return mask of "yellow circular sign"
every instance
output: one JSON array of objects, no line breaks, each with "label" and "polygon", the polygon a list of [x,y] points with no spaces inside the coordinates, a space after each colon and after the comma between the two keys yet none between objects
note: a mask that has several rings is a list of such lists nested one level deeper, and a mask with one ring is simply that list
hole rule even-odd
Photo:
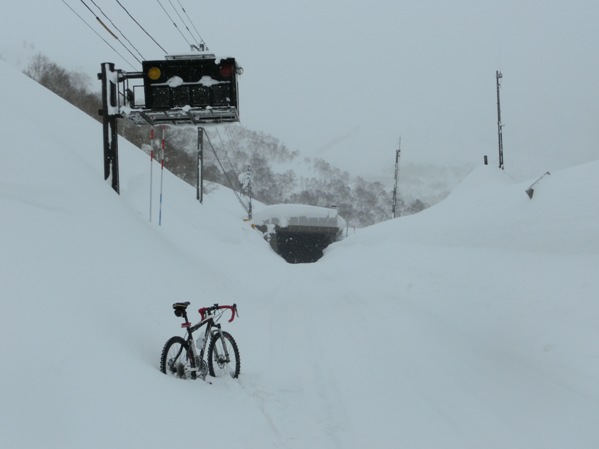
[{"label": "yellow circular sign", "polygon": [[148,78],[149,78],[154,81],[159,79],[161,76],[161,72],[160,68],[156,67],[152,67],[148,69],[147,74]]}]

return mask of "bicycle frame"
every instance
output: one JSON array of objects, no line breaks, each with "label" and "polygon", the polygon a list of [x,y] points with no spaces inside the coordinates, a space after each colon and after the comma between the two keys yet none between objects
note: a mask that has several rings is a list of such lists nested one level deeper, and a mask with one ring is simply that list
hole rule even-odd
[{"label": "bicycle frame", "polygon": [[[187,340],[195,359],[199,361],[203,360],[206,348],[210,338],[216,338],[214,337],[222,338],[221,324],[215,322],[213,316],[208,316],[208,317],[192,326],[190,322],[183,323],[182,326],[186,328],[187,334]],[[193,333],[205,325],[206,327],[204,333],[203,344],[199,349],[194,339]],[[223,347],[219,349],[219,345],[215,345],[215,352],[219,358],[223,356],[225,360],[229,361],[229,356],[226,345],[220,345]],[[196,366],[195,371],[201,370],[201,366]],[[224,351],[224,354],[220,355],[220,351]]]},{"label": "bicycle frame", "polygon": [[[214,321],[221,318],[223,311],[216,318],[216,314],[220,309],[216,303],[214,307],[198,309],[202,317],[201,321],[193,325],[189,321],[185,311],[183,315],[185,322],[181,324],[181,327],[186,329],[186,340],[190,347],[197,366],[191,371],[201,372],[204,364],[203,361],[206,348],[210,338],[219,338],[214,346],[214,351],[218,360],[226,363],[230,362],[230,356],[222,334],[221,324]],[[198,348],[193,335],[197,331],[204,326],[206,326],[202,347]],[[232,313],[229,323],[233,320],[237,311],[236,305],[231,306],[219,306],[223,308],[230,308]],[[200,373],[204,378],[206,374]],[[220,340],[221,344],[217,344]]]}]

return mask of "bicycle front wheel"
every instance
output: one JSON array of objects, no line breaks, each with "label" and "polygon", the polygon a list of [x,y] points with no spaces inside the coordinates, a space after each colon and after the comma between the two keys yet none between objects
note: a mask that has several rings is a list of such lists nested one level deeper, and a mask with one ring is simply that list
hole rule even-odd
[{"label": "bicycle front wheel", "polygon": [[193,353],[186,340],[176,335],[167,341],[162,351],[160,363],[160,371],[165,374],[171,376],[184,379],[196,379],[196,364],[194,358]]},{"label": "bicycle front wheel", "polygon": [[233,378],[238,378],[240,371],[240,359],[238,347],[232,336],[228,332],[223,331],[213,334],[207,352],[209,374],[214,377],[221,377],[227,375]]}]

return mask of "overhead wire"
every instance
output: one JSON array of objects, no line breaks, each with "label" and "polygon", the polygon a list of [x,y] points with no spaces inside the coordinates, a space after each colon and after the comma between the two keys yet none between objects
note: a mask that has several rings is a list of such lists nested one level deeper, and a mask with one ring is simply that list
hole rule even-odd
[{"label": "overhead wire", "polygon": [[[225,142],[222,137],[219,130],[219,127],[216,127],[216,132],[220,142],[221,146],[224,150],[225,156],[230,165],[232,170],[237,177],[239,173],[237,173],[229,156],[229,150],[233,148],[230,140],[228,140],[226,145]],[[238,151],[235,155],[239,155]],[[235,150],[234,148],[233,151]]]},{"label": "overhead wire", "polygon": [[84,0],[80,0],[81,2],[90,12],[96,19],[105,30],[123,46],[133,57],[135,59],[141,64],[141,60],[121,41],[119,39],[117,35],[107,26],[85,2]]},{"label": "overhead wire", "polygon": [[[233,163],[230,158],[228,149],[233,149],[240,160],[240,154],[237,148],[233,147],[232,140],[228,140],[228,144],[225,143],[221,135],[218,127],[216,127],[216,132],[218,137],[220,141],[221,147],[224,151],[225,156],[229,164],[231,170],[239,180],[240,176],[237,172]],[[246,212],[250,213],[249,208],[246,208]],[[229,181],[230,185],[231,183],[230,179]],[[241,198],[238,200],[242,201]]]},{"label": "overhead wire", "polygon": [[180,7],[189,21],[193,28],[196,33],[199,40],[206,50],[208,50],[207,44],[206,43],[200,34],[195,25],[189,16],[187,12],[183,6],[180,0],[177,0],[178,3]]},{"label": "overhead wire", "polygon": [[145,58],[141,53],[116,25],[107,15],[102,9],[94,0],[90,0],[96,7],[101,13],[112,25],[117,31],[129,44],[137,53],[141,58],[143,60],[145,60]]},{"label": "overhead wire", "polygon": [[249,213],[249,208],[245,204],[241,198],[223,166],[210,139],[210,138],[207,132],[206,135],[209,144],[221,169],[231,188],[238,200],[246,212]]},{"label": "overhead wire", "polygon": [[115,38],[118,39],[118,38],[102,21],[91,9],[84,1],[85,0],[80,0],[83,5],[93,14],[96,19],[105,29],[105,30]]},{"label": "overhead wire", "polygon": [[127,14],[140,28],[146,35],[152,39],[152,40],[165,54],[168,53],[152,36],[133,16],[125,7],[119,0],[116,0],[117,3]]},{"label": "overhead wire", "polygon": [[[184,16],[187,18],[188,23],[176,7],[172,0],[168,0],[171,6],[188,33],[195,45],[191,43],[168,12],[160,0],[156,0],[171,22],[189,46],[198,50],[208,50],[206,43],[202,37],[187,11],[182,4],[181,0],[177,0],[177,3]],[[121,46],[139,63],[146,59],[139,50],[94,0],[90,0],[100,13],[112,26],[116,31],[127,43],[126,45],[119,37],[98,15],[84,0],[80,0],[84,6],[95,18],[102,28],[121,44]],[[110,48],[129,65],[135,69],[134,65],[103,37],[65,0],[61,0],[68,8]],[[120,0],[116,0],[117,4],[121,7],[130,18],[165,54],[169,52],[156,40],[121,2]],[[195,32],[196,37],[188,25],[189,23]],[[133,53],[132,48],[137,54]]]},{"label": "overhead wire", "polygon": [[120,57],[135,70],[136,69],[134,65],[130,63],[131,62],[120,53],[105,39],[76,11],[64,0],[61,0],[72,12],[100,38],[108,46]]},{"label": "overhead wire", "polygon": [[224,127],[226,134],[227,134],[229,139],[230,145],[238,158],[239,160],[241,152],[237,143],[237,138],[234,136],[232,130],[231,132],[232,125],[227,124],[226,123]]},{"label": "overhead wire", "polygon": [[166,9],[165,9],[160,0],[157,0],[158,3],[173,25],[181,35],[188,45],[189,46],[191,47],[192,45],[179,28],[175,22],[171,17]]},{"label": "overhead wire", "polygon": [[200,44],[191,31],[185,22],[181,15],[176,8],[173,3],[172,0],[168,0],[171,6],[185,27],[191,37],[192,41],[194,41],[197,45],[198,49],[201,44]]}]

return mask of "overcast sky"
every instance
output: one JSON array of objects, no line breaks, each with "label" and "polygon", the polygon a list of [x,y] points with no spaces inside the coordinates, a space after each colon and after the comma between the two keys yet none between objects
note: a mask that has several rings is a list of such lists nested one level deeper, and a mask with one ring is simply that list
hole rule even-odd
[{"label": "overcast sky", "polygon": [[[487,153],[491,164],[498,164],[495,70],[503,72],[501,93],[505,170],[529,177],[599,158],[599,3],[595,0],[549,1],[531,0],[465,0],[373,1],[339,0],[232,0],[228,1],[178,0],[120,0],[126,8],[168,53],[186,52],[189,46],[160,6],[161,2],[187,38],[189,34],[177,15],[181,3],[210,49],[220,56],[235,56],[245,72],[239,79],[241,121],[246,127],[274,135],[290,148],[311,156],[321,156],[365,176],[392,174],[398,139],[402,137],[402,162],[433,162],[441,164],[480,164]],[[0,26],[0,55],[7,60],[36,50],[72,70],[83,70],[95,77],[101,62],[110,61],[125,70],[141,70],[140,64],[99,25],[80,0],[64,0],[126,58],[125,62],[82,22],[62,1],[25,0],[12,3]],[[165,53],[133,22],[115,0],[94,0],[146,59],[162,59]],[[84,1],[114,30],[90,0]]]}]

